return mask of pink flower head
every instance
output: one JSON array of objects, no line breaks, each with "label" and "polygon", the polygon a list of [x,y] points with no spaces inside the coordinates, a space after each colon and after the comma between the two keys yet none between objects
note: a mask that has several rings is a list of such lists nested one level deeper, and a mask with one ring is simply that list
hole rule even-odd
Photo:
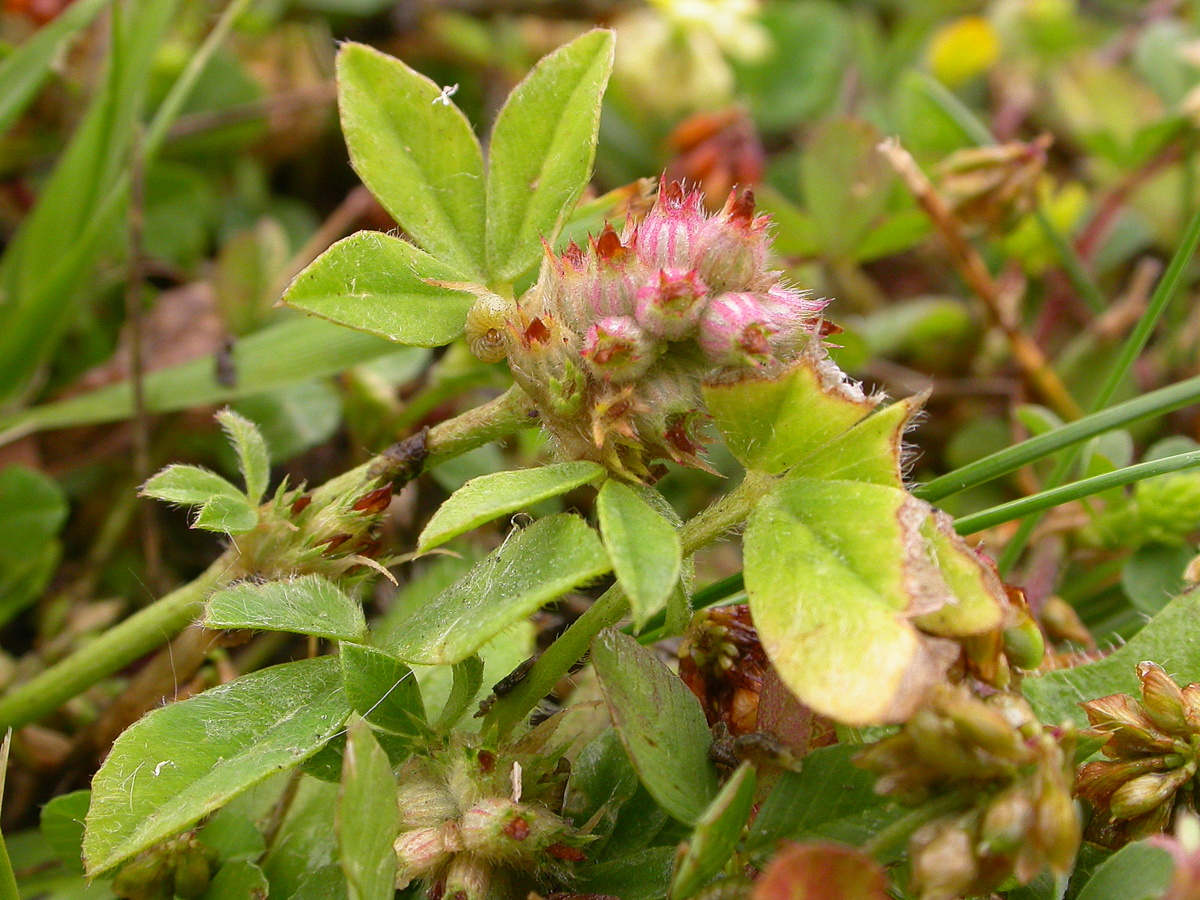
[{"label": "pink flower head", "polygon": [[649,268],[674,267],[690,268],[697,248],[697,240],[707,220],[702,208],[702,198],[698,192],[684,190],[681,184],[674,182],[661,189],[657,202],[646,218],[639,223],[624,243],[634,248],[641,263]]},{"label": "pink flower head", "polygon": [[758,295],[750,293],[730,293],[721,295],[710,301],[701,318],[697,340],[707,359],[716,366],[747,366],[760,367],[772,358],[771,338],[779,329],[772,321],[767,308]]},{"label": "pink flower head", "polygon": [[708,288],[694,270],[668,267],[660,270],[655,281],[640,288],[637,295],[636,316],[639,325],[653,336],[670,341],[679,341],[693,334],[703,308]]},{"label": "pink flower head", "polygon": [[584,340],[582,354],[592,372],[603,381],[621,382],[631,381],[642,375],[654,361],[656,355],[654,343],[630,316],[616,316],[601,319],[590,326]]},{"label": "pink flower head", "polygon": [[763,215],[755,216],[755,196],[750,188],[732,192],[722,211],[706,221],[696,240],[696,264],[701,275],[712,288],[718,291],[763,290],[776,280],[778,274],[767,269],[768,249],[767,228],[770,217]]}]

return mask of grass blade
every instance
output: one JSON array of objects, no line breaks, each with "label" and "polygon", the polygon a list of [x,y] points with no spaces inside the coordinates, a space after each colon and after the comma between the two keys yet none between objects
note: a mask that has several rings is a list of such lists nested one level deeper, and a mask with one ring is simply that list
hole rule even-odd
[{"label": "grass blade", "polygon": [[1200,451],[1191,451],[1131,466],[1112,472],[1074,482],[1002,504],[982,512],[962,517],[956,520],[955,527],[960,534],[972,534],[1033,513],[1039,513],[1056,506],[1149,478],[1193,467],[1200,465]]},{"label": "grass blade", "polygon": [[[75,307],[74,301],[86,276],[116,224],[130,185],[129,148],[143,103],[150,67],[172,20],[178,0],[144,0],[122,16],[114,16],[114,48],[109,79],[110,91],[97,100],[42,194],[37,207],[0,262],[0,290],[13,299],[0,312],[0,401],[18,399],[26,389],[34,372],[51,355]],[[209,61],[253,0],[232,0],[167,94],[148,127],[142,149],[146,165],[152,160]]]},{"label": "grass blade", "polygon": [[[402,349],[383,339],[308,317],[294,318],[261,330],[237,342],[232,353],[233,367],[238,377],[233,387],[222,386],[216,379],[216,361],[213,355],[146,374],[144,381],[146,410],[153,413],[171,412],[195,406],[219,404],[314,378],[329,376],[350,367]],[[127,381],[64,400],[41,405],[0,420],[0,446],[31,433],[49,429],[118,421],[134,416],[132,385]],[[413,348],[412,353],[427,352]]]},{"label": "grass blade", "polygon": [[[1200,242],[1200,211],[1196,211],[1190,221],[1181,242],[1164,274],[1151,296],[1145,312],[1123,345],[1120,353],[1095,403],[1095,409],[1102,410],[1107,406],[1144,348],[1169,303],[1178,291],[1185,271],[1192,259]],[[1003,576],[1010,570],[1022,553],[1040,517],[1035,514],[1024,522],[1006,546],[998,561],[999,570]],[[1064,482],[1082,451],[1081,444],[1061,459],[1047,480],[1046,489],[1055,489]]]},{"label": "grass blade", "polygon": [[113,0],[77,0],[54,20],[41,28],[0,62],[0,135],[4,134],[13,122],[33,99],[48,77],[54,64],[65,44],[90,23]]},{"label": "grass blade", "polygon": [[1071,446],[1101,434],[1156,415],[1163,415],[1200,401],[1200,375],[1093,414],[1051,431],[992,454],[914,488],[913,493],[918,497],[932,503],[959,492],[988,482]]}]

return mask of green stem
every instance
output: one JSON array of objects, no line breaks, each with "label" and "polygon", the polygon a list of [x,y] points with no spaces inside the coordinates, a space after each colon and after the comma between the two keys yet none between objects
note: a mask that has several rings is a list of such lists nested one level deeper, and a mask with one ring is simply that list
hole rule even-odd
[{"label": "green stem", "polygon": [[232,552],[226,552],[201,575],[148,606],[93,640],[77,652],[28,681],[17,686],[0,700],[0,728],[18,728],[49,714],[71,698],[155,649],[175,635],[195,619],[210,591],[219,583],[232,562]]},{"label": "green stem", "polygon": [[902,849],[914,832],[924,825],[945,815],[967,808],[971,805],[971,799],[958,791],[943,797],[932,800],[912,810],[887,826],[862,846],[863,851],[881,861],[890,860]]},{"label": "green stem", "polygon": [[[0,729],[25,725],[50,713],[72,697],[167,642],[197,618],[207,597],[237,561],[236,550],[230,549],[196,579],[149,605],[68,657],[0,698]],[[514,387],[498,398],[431,428],[422,447],[426,454],[408,477],[477,447],[537,423],[536,413],[525,395]],[[313,495],[327,501],[362,484],[376,465],[391,462],[385,454],[324,484]]]},{"label": "green stem", "polygon": [[[528,715],[575,663],[586,654],[595,636],[605,628],[614,626],[631,612],[628,599],[618,584],[607,591],[540,656],[529,674],[516,689],[499,700],[488,715],[484,728],[505,735]],[[744,521],[767,494],[775,481],[773,477],[750,472],[740,485],[684,524],[679,530],[685,557],[717,540]]]}]

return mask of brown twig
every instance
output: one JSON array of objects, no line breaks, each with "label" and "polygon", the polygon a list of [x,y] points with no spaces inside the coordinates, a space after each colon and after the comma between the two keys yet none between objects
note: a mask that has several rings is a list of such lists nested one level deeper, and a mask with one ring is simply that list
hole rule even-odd
[{"label": "brown twig", "polygon": [[225,109],[201,112],[179,117],[169,133],[169,140],[178,140],[222,128],[233,126],[332,102],[336,97],[336,86],[331,82],[325,82],[318,85],[276,94],[261,100]]},{"label": "brown twig", "polygon": [[989,272],[981,256],[967,238],[962,225],[908,152],[895,139],[880,144],[880,150],[896,170],[945,242],[953,264],[970,289],[981,301],[990,324],[1000,329],[1005,336],[1014,359],[1030,389],[1066,420],[1081,418],[1083,412],[1053,369],[1041,350],[1020,327],[1012,311],[1013,305],[1003,286]]}]

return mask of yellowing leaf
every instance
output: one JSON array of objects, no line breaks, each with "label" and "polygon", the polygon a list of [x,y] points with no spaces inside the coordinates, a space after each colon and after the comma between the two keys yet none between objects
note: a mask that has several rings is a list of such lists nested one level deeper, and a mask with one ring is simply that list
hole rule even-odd
[{"label": "yellowing leaf", "polygon": [[734,456],[747,468],[777,475],[806,459],[842,435],[874,409],[879,401],[863,394],[857,387],[846,381],[839,370],[828,360],[806,355],[779,377],[771,380],[751,378],[728,384],[707,384],[703,389],[708,410]]},{"label": "yellowing leaf", "polygon": [[948,593],[917,539],[920,506],[902,491],[863,483],[796,480],[781,485],[751,516],[744,541],[746,586],[755,623],[767,653],[784,684],[817,712],[854,726],[904,720],[920,700],[927,687],[939,678],[957,651],[953,645],[921,634],[908,617],[946,603]]}]

